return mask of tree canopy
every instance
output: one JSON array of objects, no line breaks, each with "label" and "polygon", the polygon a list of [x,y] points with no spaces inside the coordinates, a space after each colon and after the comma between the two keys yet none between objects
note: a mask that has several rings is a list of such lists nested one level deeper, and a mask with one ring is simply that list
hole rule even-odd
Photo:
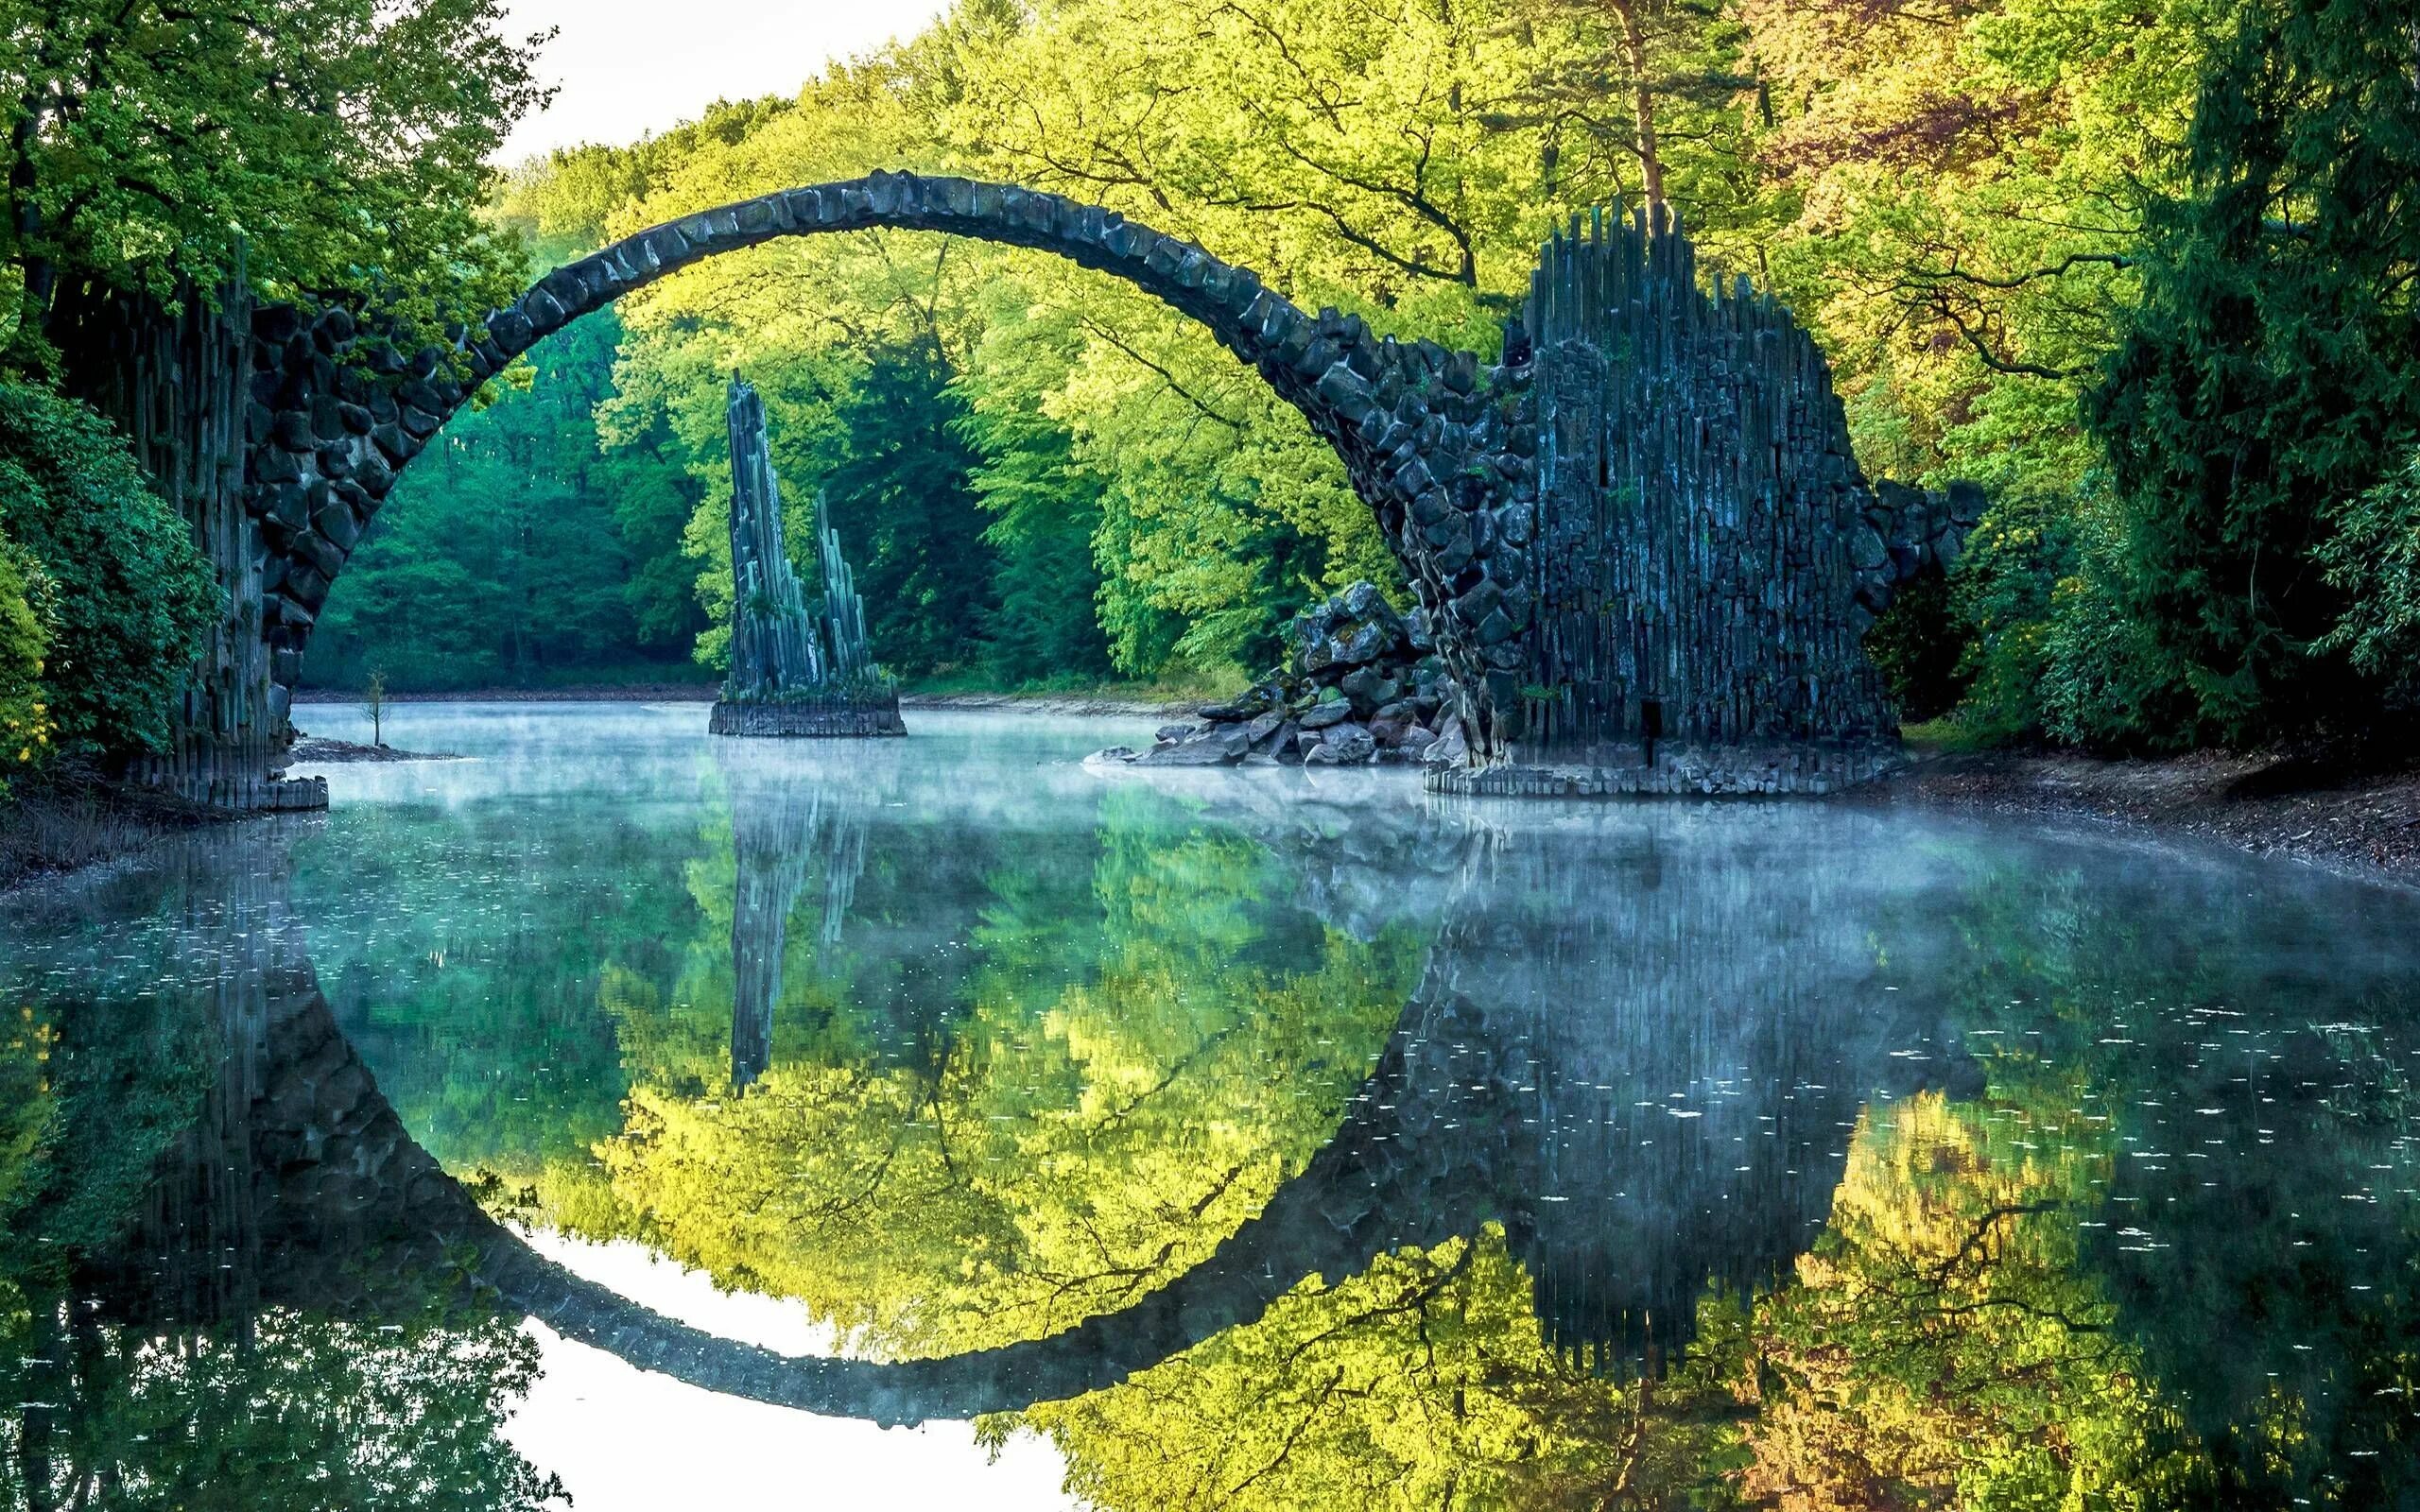
[{"label": "tree canopy", "polygon": [[276,0],[267,7],[226,0],[169,5],[151,0],[25,0],[0,26],[0,94],[8,129],[8,217],[0,229],[0,259],[14,274],[18,340],[45,335],[62,304],[89,284],[171,301],[210,293],[237,270],[268,295],[375,294],[428,322],[477,313],[517,293],[521,249],[479,215],[493,174],[485,163],[514,120],[547,98],[532,75],[537,39],[507,41],[500,0]]},{"label": "tree canopy", "polygon": [[[516,172],[493,215],[550,259],[717,202],[890,165],[1011,180],[1107,204],[1252,267],[1305,303],[1335,302],[1386,332],[1490,351],[1548,228],[1594,202],[1668,200],[1715,267],[1754,274],[1791,304],[1827,351],[1869,474],[1986,484],[1995,505],[1952,584],[1912,593],[1875,643],[1911,708],[1947,709],[1980,736],[2118,746],[2267,737],[2298,718],[2273,704],[2305,664],[2373,689],[2395,684],[2392,550],[2411,530],[2381,487],[2415,439],[2402,404],[2407,129],[2390,17],[2319,6],[1970,4],[1583,6],[1557,0],[1341,8],[1322,0],[965,0],[920,35],[808,79],[795,95],[727,106],[644,143],[567,150]],[[746,369],[764,390],[789,493],[823,492],[898,587],[877,651],[920,679],[1227,677],[1269,659],[1277,629],[1307,597],[1395,570],[1331,455],[1253,376],[1167,309],[1102,278],[1019,250],[888,232],[778,244],[688,270],[627,301],[597,443],[683,458],[700,501],[680,558],[641,553],[631,574],[696,581],[710,627],[721,599],[718,374]],[[2179,377],[2248,338],[2212,299],[2223,284],[2273,332],[2224,401]],[[2176,468],[2254,448],[2275,501],[2218,503]]]}]

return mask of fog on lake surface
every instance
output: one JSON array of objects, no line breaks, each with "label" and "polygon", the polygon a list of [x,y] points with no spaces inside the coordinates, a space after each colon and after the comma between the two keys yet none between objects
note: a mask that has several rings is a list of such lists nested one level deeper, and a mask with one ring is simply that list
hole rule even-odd
[{"label": "fog on lake surface", "polygon": [[[912,711],[907,741],[710,741],[702,705],[405,704],[385,717],[394,746],[471,759],[328,767],[334,811],[193,835],[118,871],[0,902],[0,976],[10,995],[0,1099],[0,1434],[9,1506],[2386,1506],[2420,1497],[2412,1057],[2420,1053],[2420,896],[2240,858],[1844,802],[1487,803],[1427,798],[1409,771],[1098,773],[1080,762],[1139,723]],[[313,733],[366,739],[356,710],[305,708]]]}]

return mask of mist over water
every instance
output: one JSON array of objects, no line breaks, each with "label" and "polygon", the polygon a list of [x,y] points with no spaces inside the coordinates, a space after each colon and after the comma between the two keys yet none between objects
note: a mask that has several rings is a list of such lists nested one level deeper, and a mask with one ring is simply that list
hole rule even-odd
[{"label": "mist over water", "polygon": [[[2144,1505],[2390,1505],[2414,1489],[2413,1120],[2420,897],[2239,857],[1847,803],[1494,803],[1429,799],[1405,771],[1098,772],[1080,760],[1151,723],[913,711],[906,741],[710,741],[703,705],[406,704],[385,716],[389,745],[467,760],[328,766],[333,812],[193,836],[119,873],[0,903],[17,1107],[0,1183],[9,1197],[8,1433],[55,1489],[106,1463],[125,1483],[169,1486],[262,1448],[407,1504],[541,1504],[555,1475],[583,1507],[796,1502],[802,1454],[840,1498],[918,1505],[1258,1505],[1587,1503],[1618,1478],[1650,1503],[1855,1504],[1855,1486],[1930,1486],[1948,1504],[2050,1505],[2128,1490]],[[367,740],[359,710],[306,706],[311,733]],[[208,1405],[232,1390],[285,1405],[239,1422]],[[372,1403],[403,1428],[364,1435],[334,1425]]]}]

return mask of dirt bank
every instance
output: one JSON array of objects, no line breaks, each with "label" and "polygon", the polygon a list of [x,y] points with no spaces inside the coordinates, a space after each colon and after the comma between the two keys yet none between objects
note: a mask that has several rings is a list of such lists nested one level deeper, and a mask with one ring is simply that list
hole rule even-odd
[{"label": "dirt bank", "polygon": [[1964,753],[1921,756],[1910,769],[1851,796],[1849,801],[1931,806],[2008,815],[2060,816],[2152,833],[2189,837],[2257,853],[2289,857],[2353,874],[2420,886],[2420,770],[2350,775],[2297,758],[2212,752],[2157,761],[2107,761],[2071,755]]},{"label": "dirt bank", "polygon": [[469,759],[457,753],[406,751],[384,744],[367,745],[331,738],[303,736],[296,741],[290,752],[290,760],[297,765],[314,764],[389,763],[433,761],[459,761]]}]

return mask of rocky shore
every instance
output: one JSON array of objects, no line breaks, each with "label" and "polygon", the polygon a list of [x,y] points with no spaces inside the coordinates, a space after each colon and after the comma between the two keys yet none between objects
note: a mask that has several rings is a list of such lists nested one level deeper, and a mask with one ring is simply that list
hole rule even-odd
[{"label": "rocky shore", "polygon": [[457,753],[406,751],[383,744],[367,745],[331,738],[301,736],[288,752],[290,762],[300,765],[319,765],[362,763],[373,764],[427,761],[458,761],[469,759]]},{"label": "rocky shore", "polygon": [[1452,680],[1438,657],[1424,611],[1399,615],[1374,586],[1365,581],[1309,610],[1288,627],[1289,658],[1232,701],[1199,708],[1195,721],[1163,725],[1149,750],[1113,747],[1095,756],[1096,763],[1147,766],[1207,766],[1258,765],[1355,765],[1461,761],[1466,752]]},{"label": "rocky shore", "polygon": [[1979,752],[1921,755],[1898,775],[1842,795],[1845,802],[2064,818],[2136,833],[2221,845],[2256,854],[2291,859],[2367,880],[2420,886],[2420,770],[2352,770],[2306,757],[2205,752],[2157,760],[2105,760],[2069,754]]}]

